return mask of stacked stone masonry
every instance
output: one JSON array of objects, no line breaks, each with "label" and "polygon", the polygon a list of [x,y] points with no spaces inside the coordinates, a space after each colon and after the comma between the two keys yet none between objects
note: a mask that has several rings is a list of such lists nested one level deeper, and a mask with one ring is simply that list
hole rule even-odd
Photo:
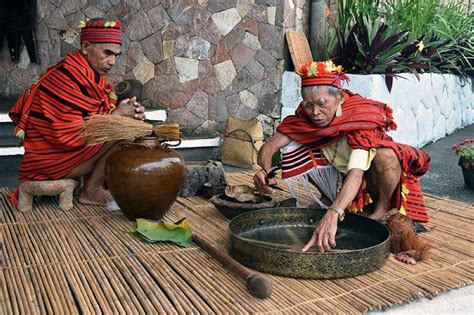
[{"label": "stacked stone masonry", "polygon": [[197,131],[215,130],[223,131],[228,115],[248,119],[256,118],[264,123],[266,135],[271,134],[276,122],[280,117],[281,80],[284,68],[284,31],[289,28],[302,30],[302,20],[305,1],[299,0],[67,0],[38,0],[38,23],[35,29],[41,64],[31,64],[24,47],[19,64],[11,62],[6,49],[0,50],[0,95],[8,97],[21,94],[43,71],[63,58],[68,51],[73,51],[79,47],[79,21],[99,17],[122,20],[124,37],[123,52],[107,79],[114,84],[124,79],[139,79],[144,85],[144,106],[166,109],[170,120],[179,122],[182,126]]}]

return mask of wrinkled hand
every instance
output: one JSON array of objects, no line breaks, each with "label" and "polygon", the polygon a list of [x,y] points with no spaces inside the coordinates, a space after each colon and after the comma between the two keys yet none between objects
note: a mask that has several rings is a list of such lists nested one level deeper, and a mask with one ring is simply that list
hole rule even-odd
[{"label": "wrinkled hand", "polygon": [[136,102],[136,97],[131,97],[133,98],[123,100],[118,104],[117,108],[114,112],[115,115],[119,115],[121,116],[133,118],[139,120],[144,120],[145,118],[145,109],[140,103]]},{"label": "wrinkled hand", "polygon": [[259,193],[267,195],[267,194],[271,194],[275,191],[272,188],[267,185],[267,180],[266,176],[267,176],[266,172],[262,169],[255,173],[253,178],[254,182],[254,184]]},{"label": "wrinkled hand", "polygon": [[315,245],[318,247],[319,252],[323,253],[335,247],[336,245],[335,237],[337,229],[338,215],[335,211],[327,211],[323,217],[318,224],[314,232],[312,237],[308,243],[304,247],[301,251],[305,252]]}]

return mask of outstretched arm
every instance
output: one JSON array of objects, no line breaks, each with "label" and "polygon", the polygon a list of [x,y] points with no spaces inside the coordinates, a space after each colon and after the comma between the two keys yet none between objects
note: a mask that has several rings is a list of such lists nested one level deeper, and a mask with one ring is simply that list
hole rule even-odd
[{"label": "outstretched arm", "polygon": [[273,189],[267,186],[267,172],[271,169],[272,157],[274,153],[291,142],[291,139],[282,133],[276,132],[260,149],[258,153],[257,162],[261,169],[255,173],[254,178],[254,183],[259,192],[263,194],[271,194],[273,191]]},{"label": "outstretched arm", "polygon": [[332,211],[331,208],[340,208],[345,210],[346,208],[355,197],[362,182],[364,171],[360,169],[355,168],[348,171],[340,192],[333,203],[318,224],[314,232],[312,237],[302,250],[302,251],[306,251],[316,244],[319,251],[322,252],[327,251],[336,246],[335,237],[337,230],[338,215],[336,211]]}]

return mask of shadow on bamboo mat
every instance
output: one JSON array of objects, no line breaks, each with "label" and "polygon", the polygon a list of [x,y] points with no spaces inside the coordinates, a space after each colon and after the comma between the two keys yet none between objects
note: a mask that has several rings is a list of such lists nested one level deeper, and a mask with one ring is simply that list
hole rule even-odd
[{"label": "shadow on bamboo mat", "polygon": [[[383,309],[407,302],[418,297],[431,297],[454,288],[473,283],[473,222],[474,206],[431,196],[425,197],[430,211],[432,232],[422,234],[434,247],[431,260],[412,266],[395,261],[392,254],[381,270],[353,278],[333,280],[301,280],[268,275],[275,287],[270,299],[260,300],[248,294],[242,281],[197,247],[182,248],[168,243],[145,243],[126,232],[134,229],[134,223],[128,220],[119,212],[109,212],[101,207],[80,205],[76,201],[74,210],[67,212],[58,210],[56,198],[40,198],[32,211],[24,213],[13,210],[6,199],[7,190],[3,189],[0,194],[2,247],[1,298],[2,314],[17,314],[134,313],[186,313],[190,312],[209,313],[360,313],[372,310]],[[195,232],[225,252],[227,241],[227,221],[205,198],[179,198],[165,219],[173,222],[186,216],[190,221]],[[252,180],[246,174],[238,174],[231,178],[241,182]]]}]

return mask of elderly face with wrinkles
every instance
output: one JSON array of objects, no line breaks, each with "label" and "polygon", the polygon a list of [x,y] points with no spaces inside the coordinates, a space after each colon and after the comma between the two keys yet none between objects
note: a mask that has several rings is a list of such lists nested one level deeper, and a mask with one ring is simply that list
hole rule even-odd
[{"label": "elderly face with wrinkles", "polygon": [[305,112],[314,124],[318,127],[325,127],[329,125],[335,116],[338,108],[344,101],[344,96],[341,90],[337,96],[332,95],[326,87],[316,86],[309,86],[302,89],[303,104]]}]

